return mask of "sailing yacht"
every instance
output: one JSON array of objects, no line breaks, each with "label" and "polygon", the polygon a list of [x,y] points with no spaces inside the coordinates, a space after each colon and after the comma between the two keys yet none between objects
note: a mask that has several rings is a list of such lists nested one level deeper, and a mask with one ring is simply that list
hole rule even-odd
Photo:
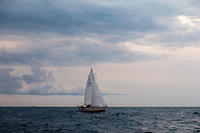
[{"label": "sailing yacht", "polygon": [[94,73],[92,67],[91,70],[88,76],[87,84],[86,85],[84,101],[84,105],[80,106],[78,106],[79,110],[85,112],[96,112],[105,111],[107,107],[105,104],[105,102],[98,86],[95,79]]}]

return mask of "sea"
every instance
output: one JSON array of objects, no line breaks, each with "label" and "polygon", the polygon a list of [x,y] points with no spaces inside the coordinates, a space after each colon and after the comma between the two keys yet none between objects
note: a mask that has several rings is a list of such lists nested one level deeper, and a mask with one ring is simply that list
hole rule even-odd
[{"label": "sea", "polygon": [[0,107],[0,133],[196,133],[200,132],[200,108],[196,107],[109,107],[105,112],[93,113],[80,112],[76,107]]}]

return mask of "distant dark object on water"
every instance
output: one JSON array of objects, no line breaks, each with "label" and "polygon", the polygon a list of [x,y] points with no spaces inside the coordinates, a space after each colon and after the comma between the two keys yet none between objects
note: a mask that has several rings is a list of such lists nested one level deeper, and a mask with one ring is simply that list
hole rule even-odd
[{"label": "distant dark object on water", "polygon": [[192,114],[200,114],[200,112],[195,112]]},{"label": "distant dark object on water", "polygon": [[43,125],[48,126],[48,122]]},{"label": "distant dark object on water", "polygon": [[30,121],[26,123],[31,124],[33,123]]},{"label": "distant dark object on water", "polygon": [[28,126],[24,123],[22,123],[21,126],[26,127]]}]

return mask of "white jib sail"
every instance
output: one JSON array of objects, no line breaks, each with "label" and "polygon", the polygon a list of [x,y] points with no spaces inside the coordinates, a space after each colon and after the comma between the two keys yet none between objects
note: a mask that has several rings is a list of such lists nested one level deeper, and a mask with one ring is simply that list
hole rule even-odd
[{"label": "white jib sail", "polygon": [[97,84],[93,73],[93,72],[92,68],[89,74],[86,86],[85,94],[85,98],[84,103],[86,105],[97,106],[101,107],[106,105],[105,104],[103,97]]}]

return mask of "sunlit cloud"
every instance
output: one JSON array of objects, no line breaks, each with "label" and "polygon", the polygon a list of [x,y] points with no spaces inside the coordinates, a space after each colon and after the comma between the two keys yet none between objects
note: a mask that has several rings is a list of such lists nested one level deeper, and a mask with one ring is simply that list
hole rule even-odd
[{"label": "sunlit cloud", "polygon": [[179,19],[182,24],[192,28],[194,30],[200,30],[200,17],[196,16],[186,16],[182,15],[177,17],[178,19],[178,21]]}]

